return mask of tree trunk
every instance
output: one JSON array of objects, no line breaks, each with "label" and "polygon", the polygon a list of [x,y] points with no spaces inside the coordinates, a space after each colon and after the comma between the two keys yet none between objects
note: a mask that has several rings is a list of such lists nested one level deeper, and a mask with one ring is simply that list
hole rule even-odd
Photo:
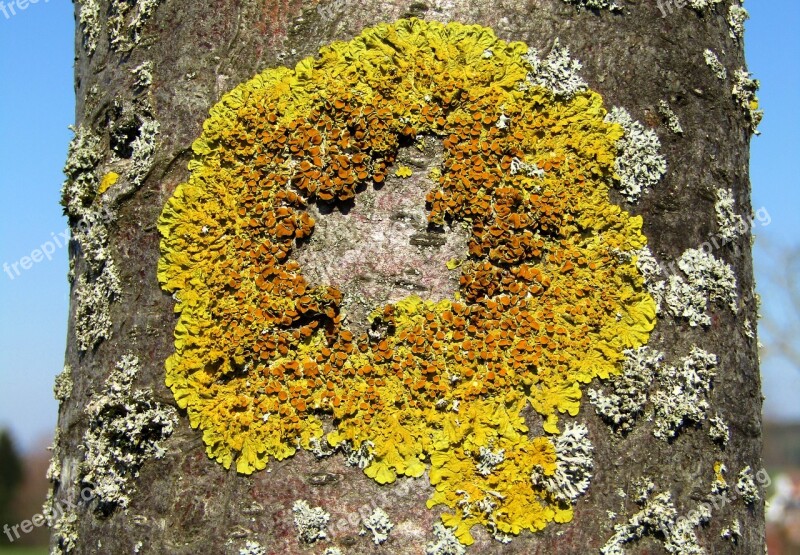
[{"label": "tree trunk", "polygon": [[[757,86],[745,73],[742,39],[736,28],[738,10],[727,2],[623,2],[551,0],[409,3],[372,0],[311,3],[243,0],[210,4],[151,0],[85,0],[76,6],[76,133],[65,170],[64,205],[74,230],[71,246],[71,305],[65,369],[55,388],[61,404],[52,468],[53,493],[48,502],[54,553],[360,553],[622,553],[762,553],[764,542],[763,488],[769,479],[761,470],[761,398],[754,327],[756,319],[749,226],[748,143],[759,118],[754,93]],[[503,41],[519,41],[548,55],[530,52],[521,88],[546,87],[545,104],[561,106],[589,92],[567,78],[582,78],[608,109],[619,106],[604,125],[615,141],[616,175],[592,176],[616,184],[610,200],[641,218],[651,257],[637,245],[622,246],[604,263],[639,268],[630,290],[659,310],[654,324],[638,330],[643,339],[608,339],[616,351],[586,371],[588,377],[564,384],[583,391],[579,406],[534,407],[537,385],[523,387],[525,441],[555,455],[556,469],[533,468],[531,510],[549,509],[542,524],[509,531],[501,514],[469,505],[469,493],[444,492],[461,500],[425,507],[434,494],[431,449],[420,451],[425,474],[412,478],[396,468],[376,470],[376,455],[363,444],[368,474],[356,463],[352,440],[333,448],[324,441],[283,459],[249,463],[242,445],[209,448],[229,469],[207,456],[202,429],[191,428],[186,409],[165,384],[165,361],[175,352],[178,286],[166,293],[159,284],[160,243],[167,225],[157,226],[166,202],[188,177],[193,141],[200,137],[210,109],[230,90],[268,68],[291,67],[333,41],[350,41],[370,26],[410,18],[487,26]],[[316,221],[312,238],[296,242],[292,255],[305,270],[309,288],[331,284],[343,293],[325,324],[328,341],[347,326],[369,345],[398,331],[369,321],[369,312],[405,297],[435,302],[460,294],[462,303],[484,306],[491,294],[470,298],[467,276],[484,256],[474,244],[477,231],[457,222],[481,220],[454,212],[433,227],[425,219],[436,203],[428,193],[447,154],[447,132],[427,132],[418,149],[408,132],[380,164],[374,151],[368,179],[386,183],[329,204],[313,197],[308,209]],[[514,446],[493,454],[489,443],[476,460],[478,480],[506,468]],[[509,170],[531,181],[561,169],[517,158]],[[225,382],[251,367],[231,361],[216,379]],[[558,66],[565,46],[584,68]],[[379,545],[381,508],[394,525]],[[339,424],[322,410],[318,419],[327,434]],[[314,518],[313,506],[330,515],[326,526],[315,528]],[[467,543],[468,512],[480,513]],[[516,273],[525,260],[495,265]],[[485,129],[503,129],[505,114]],[[583,230],[604,242],[607,231]]]}]

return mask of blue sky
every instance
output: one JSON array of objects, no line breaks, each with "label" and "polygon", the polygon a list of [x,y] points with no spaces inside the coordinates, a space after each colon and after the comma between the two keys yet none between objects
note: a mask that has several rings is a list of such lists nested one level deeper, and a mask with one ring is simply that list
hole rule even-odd
[{"label": "blue sky", "polygon": [[[58,200],[66,149],[72,133],[67,129],[74,121],[73,74],[74,21],[72,3],[65,0],[41,0],[6,18],[0,10],[0,168],[0,188],[5,196],[0,208],[0,264],[12,265],[67,229]],[[747,1],[751,15],[746,36],[748,67],[762,83],[760,98],[767,115],[759,128],[763,134],[752,141],[753,208],[766,207],[772,220],[767,227],[756,225],[756,265],[764,313],[784,328],[797,322],[797,316],[788,312],[785,292],[769,285],[766,275],[778,265],[777,256],[760,247],[763,241],[774,249],[800,244],[800,194],[796,166],[800,156],[800,33],[800,3],[795,0]],[[0,426],[9,426],[22,446],[29,449],[48,437],[56,421],[57,406],[52,395],[53,376],[62,369],[68,308],[67,249],[57,248],[50,261],[46,258],[17,274],[0,271]],[[800,369],[779,358],[767,357],[762,369],[766,414],[773,418],[800,420]]]},{"label": "blue sky", "polygon": [[[0,12],[0,81],[2,89],[0,106],[0,185],[5,200],[0,207],[0,263],[14,263],[66,229],[66,222],[59,204],[61,172],[71,134],[68,128],[74,121],[73,64],[74,39],[73,4],[67,0],[41,0],[7,19]],[[10,426],[18,442],[28,449],[50,434],[56,420],[57,406],[52,395],[52,379],[63,366],[68,305],[67,250],[58,249],[51,260],[44,259],[12,280],[4,271],[0,276],[0,306],[2,310],[0,325],[0,426]]]},{"label": "blue sky", "polygon": [[[781,269],[780,252],[788,248],[800,249],[800,181],[795,167],[800,157],[800,36],[800,3],[795,0],[760,0],[745,2],[752,17],[746,27],[746,53],[749,69],[761,83],[760,100],[766,115],[759,128],[762,134],[751,141],[751,160],[752,202],[754,209],[765,207],[771,216],[771,223],[765,227],[755,226],[756,244],[754,252],[758,293],[762,296],[762,315],[786,332],[791,329],[800,333],[800,315],[791,312],[786,292],[774,286],[769,276]],[[762,368],[762,384],[766,399],[764,411],[769,418],[800,420],[800,366],[764,353]],[[759,325],[762,342],[769,344],[765,326]],[[787,278],[795,281],[795,275]]]}]

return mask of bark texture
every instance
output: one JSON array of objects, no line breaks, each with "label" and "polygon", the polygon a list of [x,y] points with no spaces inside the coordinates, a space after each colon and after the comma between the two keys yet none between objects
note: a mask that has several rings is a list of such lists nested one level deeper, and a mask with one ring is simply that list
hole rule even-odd
[{"label": "bark texture", "polygon": [[[247,477],[228,470],[206,457],[201,436],[180,413],[173,435],[161,443],[167,454],[146,461],[134,479],[129,506],[98,510],[97,500],[78,501],[77,476],[90,417],[86,409],[122,356],[132,352],[140,361],[133,388],[152,388],[154,400],[166,406],[176,404],[164,383],[164,361],[173,350],[173,300],[160,289],[156,276],[160,237],[155,225],[165,201],[188,175],[189,149],[211,107],[224,92],[265,68],[293,64],[334,40],[348,40],[368,26],[408,16],[486,25],[503,40],[520,40],[546,53],[558,37],[584,65],[582,75],[608,106],[623,106],[658,133],[669,168],[665,178],[634,206],[615,199],[629,211],[642,215],[650,248],[660,261],[676,261],[686,249],[698,247],[716,233],[714,206],[718,187],[732,188],[737,207],[746,214],[750,211],[748,169],[749,125],[731,93],[731,80],[718,80],[703,61],[704,48],[716,50],[729,72],[744,66],[743,46],[730,37],[726,3],[703,14],[681,7],[663,17],[654,1],[622,1],[622,12],[582,10],[560,0],[445,1],[438,4],[389,0],[338,1],[304,4],[297,0],[248,0],[205,2],[162,1],[143,25],[138,41],[123,50],[109,48],[107,1],[100,1],[100,33],[94,53],[88,52],[78,24],[76,64],[77,122],[100,136],[102,149],[113,149],[114,112],[120,104],[143,105],[161,127],[152,166],[142,184],[116,199],[114,217],[108,226],[110,250],[119,272],[121,295],[111,306],[112,335],[87,352],[79,351],[75,337],[75,298],[73,294],[66,359],[72,370],[73,392],[62,404],[58,420],[60,477],[54,484],[54,503],[75,503],[74,553],[238,553],[249,540],[265,547],[267,553],[320,553],[332,545],[347,553],[424,553],[441,510],[424,508],[431,489],[425,477],[382,487],[337,455],[319,460],[306,451]],[[589,491],[577,502],[574,521],[517,537],[509,545],[496,542],[483,530],[473,530],[477,541],[468,552],[516,554],[595,554],[614,533],[614,528],[640,510],[633,500],[636,480],[650,478],[658,491],[670,491],[679,514],[686,514],[709,494],[715,461],[725,461],[730,484],[744,466],[761,469],[761,400],[756,341],[745,333],[744,318],[756,322],[749,237],[744,237],[713,252],[733,267],[738,283],[739,313],[712,304],[712,325],[694,328],[663,313],[649,343],[675,361],[695,344],[720,357],[711,398],[713,408],[730,426],[730,441],[723,449],[709,441],[706,430],[690,426],[670,443],[653,437],[651,423],[641,422],[625,437],[614,434],[584,397],[581,415],[595,446],[594,473]],[[762,553],[764,544],[763,505],[732,500],[713,510],[710,522],[694,529],[707,553]],[[329,540],[310,546],[299,543],[290,507],[299,498],[330,512]],[[385,508],[396,525],[385,545],[375,546],[353,515],[377,508]],[[410,271],[403,279],[387,277],[378,267],[370,280],[405,288],[453,289],[445,277]],[[384,230],[424,241],[425,221],[412,214],[399,222],[390,215],[405,208],[385,201]],[[655,534],[625,545],[627,553],[666,553],[663,541]],[[684,134],[671,133],[656,110],[663,99],[679,114]],[[333,229],[304,252],[308,264],[325,253],[324,240],[341,241]],[[130,69],[152,61],[152,86],[137,87]],[[720,534],[736,518],[742,526],[736,544]],[[73,248],[76,276],[87,270],[79,251]],[[374,293],[374,298],[392,298],[391,285]],[[457,241],[442,248],[459,252]],[[56,533],[53,544],[65,543]]]}]

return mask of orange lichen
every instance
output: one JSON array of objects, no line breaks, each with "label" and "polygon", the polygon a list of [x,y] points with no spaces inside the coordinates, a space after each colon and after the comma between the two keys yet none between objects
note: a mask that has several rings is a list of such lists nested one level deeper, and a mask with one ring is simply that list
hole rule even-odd
[{"label": "orange lichen", "polygon": [[[556,451],[549,437],[530,437],[521,412],[529,403],[544,419],[546,433],[558,433],[559,414],[577,415],[583,384],[619,371],[623,350],[644,344],[654,324],[655,307],[629,254],[645,245],[640,221],[608,201],[620,126],[605,122],[601,97],[590,90],[565,99],[527,82],[526,45],[500,41],[485,27],[411,20],[376,26],[347,43],[333,43],[295,67],[270,69],[228,93],[213,109],[194,148],[190,180],[180,185],[165,207],[158,226],[163,236],[158,278],[176,300],[175,352],[167,361],[167,383],[194,426],[200,428],[210,457],[245,474],[265,468],[270,458],[283,459],[322,440],[367,454],[365,473],[382,484],[394,481],[397,475],[421,476],[428,467],[436,491],[428,504],[445,504],[453,511],[442,518],[468,544],[472,525],[482,524],[503,535],[570,520],[573,508],[531,482],[533,469],[546,476],[556,472]],[[360,186],[383,182],[391,170],[401,138],[411,140],[425,134],[441,138],[446,155],[428,199],[432,224],[463,220],[471,225],[469,257],[462,262],[458,297],[437,302],[412,297],[377,309],[371,316],[375,333],[355,336],[343,323],[341,292],[330,286],[311,287],[292,256],[297,241],[311,236],[315,222],[305,209],[309,201],[348,201]],[[330,416],[334,430],[325,435],[322,423]],[[480,453],[492,454],[490,465]]]}]

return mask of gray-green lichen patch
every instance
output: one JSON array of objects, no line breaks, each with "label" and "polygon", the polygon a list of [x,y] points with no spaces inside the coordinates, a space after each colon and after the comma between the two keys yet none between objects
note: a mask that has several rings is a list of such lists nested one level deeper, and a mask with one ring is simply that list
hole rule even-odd
[{"label": "gray-green lichen patch", "polygon": [[345,463],[349,466],[364,469],[372,463],[374,456],[371,451],[374,446],[373,442],[369,441],[369,440],[362,442],[358,449],[353,449],[352,442],[346,440],[342,442],[341,449],[344,455]]},{"label": "gray-green lichen patch", "polygon": [[684,132],[677,115],[666,100],[660,100],[658,106],[658,110],[666,123],[668,129],[675,134],[682,134]]},{"label": "gray-green lichen patch", "polygon": [[725,302],[734,313],[738,310],[738,301],[736,279],[731,267],[704,250],[696,249],[689,249],[683,253],[678,261],[678,266],[685,277],[675,274],[669,276],[664,296],[664,302],[669,312],[675,317],[687,319],[691,327],[711,325],[711,318],[708,313],[709,302]]},{"label": "gray-green lichen patch", "polygon": [[[49,449],[52,453],[46,476],[50,484],[41,512],[52,532],[51,555],[60,555],[69,553],[75,548],[78,538],[77,524],[79,519],[77,512],[78,507],[81,501],[88,501],[90,490],[85,490],[78,494],[79,489],[74,479],[74,465],[70,465],[65,458],[61,446],[61,429],[57,427],[52,445]],[[62,499],[56,500],[56,494],[57,487],[62,493]]]},{"label": "gray-green lichen patch", "polygon": [[[51,555],[65,555],[74,551],[79,538],[78,525],[80,519],[78,511],[80,507],[91,499],[91,489],[87,488],[81,490],[71,477],[73,468],[64,471],[64,482],[61,481],[61,471],[57,478],[50,478],[56,483],[60,483],[61,498],[57,500],[52,485],[49,490],[42,508],[42,513],[52,532]],[[53,443],[58,445],[58,438]],[[57,452],[54,448],[54,458]]]},{"label": "gray-green lichen patch", "polygon": [[328,546],[323,553],[323,555],[343,555],[343,553],[340,548],[339,548],[335,546]]},{"label": "gray-green lichen patch", "polygon": [[[709,434],[714,440],[724,444],[727,440],[727,426],[718,414],[709,419],[710,403],[710,393],[716,372],[717,356],[695,347],[675,365],[662,365],[663,354],[648,347],[626,351],[622,373],[609,380],[603,387],[589,390],[588,397],[596,412],[614,431],[623,435],[631,431],[639,418],[644,415],[653,423],[653,436],[669,441],[689,424],[701,424],[706,420],[710,420]],[[652,404],[652,409],[647,409],[647,402]]]},{"label": "gray-green lichen patch", "polygon": [[308,544],[327,538],[327,533],[326,529],[331,515],[325,511],[320,507],[311,508],[305,500],[298,500],[293,503],[292,511],[294,515],[294,522],[298,532],[298,537],[301,542]]},{"label": "gray-green lichen patch", "polygon": [[50,555],[59,555],[71,553],[77,545],[78,537],[78,533],[77,526],[79,518],[76,511],[72,508],[68,508],[55,520],[51,526],[54,539],[54,544],[51,549]]},{"label": "gray-green lichen patch", "polygon": [[73,237],[80,247],[80,251],[86,263],[86,269],[75,281],[75,337],[80,351],[92,350],[101,340],[111,337],[112,323],[110,313],[110,304],[117,299],[121,293],[121,287],[115,264],[108,247],[108,224],[112,216],[108,207],[94,206],[84,210],[82,216],[72,228]]},{"label": "gray-green lichen patch", "polygon": [[341,449],[331,446],[325,437],[322,438],[314,438],[310,441],[311,447],[309,450],[312,454],[319,459],[329,457]]},{"label": "gray-green lichen patch", "polygon": [[500,465],[505,459],[505,450],[503,449],[494,450],[485,446],[481,446],[476,464],[476,468],[479,474],[483,476],[487,476],[492,473],[496,466]]},{"label": "gray-green lichen patch", "polygon": [[139,360],[131,354],[122,357],[106,380],[103,388],[89,403],[85,410],[90,423],[84,435],[82,447],[86,455],[80,466],[80,483],[91,484],[101,506],[105,509],[128,506],[131,494],[135,487],[133,482],[143,464],[150,459],[164,457],[165,450],[160,443],[171,435],[178,418],[175,408],[154,401],[152,389],[132,390],[133,382],[139,370]]},{"label": "gray-green lichen patch", "polygon": [[[158,5],[160,0],[110,0],[107,18],[109,42],[112,50],[123,52],[127,51],[140,42],[144,26],[151,17]],[[83,0],[80,5],[79,18],[83,45],[89,55],[96,51],[102,30],[102,22],[101,9],[99,0]]]},{"label": "gray-green lichen patch", "polygon": [[111,0],[109,9],[108,28],[110,45],[113,50],[120,51],[128,51],[140,42],[144,26],[151,17],[158,5],[160,0]]},{"label": "gray-green lichen patch", "polygon": [[636,479],[633,483],[633,494],[632,498],[637,505],[644,505],[653,491],[655,490],[655,484],[652,479],[646,476],[643,476]]},{"label": "gray-green lichen patch", "polygon": [[252,540],[248,540],[243,547],[240,548],[238,554],[241,555],[267,555],[268,553],[266,548],[260,544]]},{"label": "gray-green lichen patch", "polygon": [[121,292],[119,279],[113,270],[104,266],[104,270],[99,277],[93,280],[88,279],[85,274],[79,275],[75,287],[75,338],[80,351],[87,351],[93,348],[101,341],[111,337],[112,329],[112,321],[110,313],[110,303],[118,299]]},{"label": "gray-green lichen patch", "polygon": [[639,540],[647,536],[652,537],[663,543],[665,550],[673,555],[703,555],[707,552],[701,547],[694,529],[710,520],[711,516],[710,507],[701,503],[698,508],[685,517],[680,517],[669,492],[664,492],[650,499],[636,500],[642,508],[625,523],[616,525],[614,534],[599,551],[603,555],[625,555],[625,545]]},{"label": "gray-green lichen patch", "polygon": [[744,335],[750,339],[756,339],[756,334],[754,328],[750,319],[746,317],[743,323]]},{"label": "gray-green lichen patch", "polygon": [[75,136],[70,143],[64,170],[66,178],[62,190],[61,200],[72,227],[72,237],[79,247],[78,254],[85,263],[77,277],[74,257],[70,261],[70,281],[74,287],[74,321],[75,339],[80,351],[89,351],[112,335],[111,303],[119,299],[122,291],[120,279],[109,245],[109,228],[115,217],[115,206],[141,185],[153,166],[156,149],[159,123],[153,118],[147,101],[131,106],[118,99],[112,105],[109,115],[108,145],[111,156],[107,157],[104,150],[105,140],[86,127],[72,128]]},{"label": "gray-green lichen patch", "polygon": [[667,367],[659,372],[657,379],[659,388],[651,397],[654,407],[654,436],[663,439],[672,439],[689,423],[701,423],[705,420],[710,409],[709,395],[713,379],[716,374],[717,356],[694,346],[689,355],[682,358],[677,365]]},{"label": "gray-green lichen patch", "polygon": [[132,144],[132,149],[131,164],[128,175],[129,179],[133,186],[138,188],[143,182],[148,173],[152,168],[156,150],[157,142],[157,136],[159,133],[159,123],[153,119],[145,119],[142,123],[139,129],[139,134]]},{"label": "gray-green lichen patch", "polygon": [[605,0],[563,0],[564,2],[578,6],[580,8],[598,10],[606,9],[612,11],[622,11],[622,7],[612,0],[613,1]]},{"label": "gray-green lichen patch", "polygon": [[689,0],[688,5],[693,9],[699,12],[704,12],[710,10],[720,4],[723,0]]},{"label": "gray-green lichen patch", "polygon": [[655,372],[659,367],[664,354],[645,346],[636,349],[626,351],[621,374],[609,382],[607,387],[588,390],[588,397],[598,415],[618,433],[626,434],[632,430],[638,417],[644,412],[648,396],[648,391],[654,379]]},{"label": "gray-green lichen patch", "polygon": [[130,71],[134,78],[134,86],[139,89],[145,89],[151,86],[153,78],[153,63],[150,61],[145,61]]},{"label": "gray-green lichen patch", "polygon": [[760,86],[759,81],[752,78],[751,74],[743,68],[734,71],[734,82],[732,90],[732,94],[738,103],[742,108],[750,125],[750,128],[753,133],[758,134],[757,129],[760,122],[763,118],[763,111],[759,109],[759,103],[756,94]]},{"label": "gray-green lichen patch", "polygon": [[742,500],[748,505],[752,505],[761,498],[759,491],[754,479],[751,467],[747,466],[742,469],[738,475],[736,487],[738,492],[741,496]]},{"label": "gray-green lichen patch", "polygon": [[[120,98],[115,99],[106,115],[109,120],[109,145],[111,156],[108,166],[122,175],[103,195],[108,204],[116,204],[119,199],[127,197],[141,186],[153,167],[157,148],[160,125],[153,115],[149,97],[143,96],[131,102]],[[133,70],[137,82],[144,83],[152,78],[146,62]],[[149,91],[149,87],[140,88],[140,92]]]},{"label": "gray-green lichen patch", "polygon": [[459,541],[451,528],[446,527],[440,522],[435,522],[433,532],[434,538],[431,542],[427,543],[425,550],[425,555],[464,555],[467,549]]},{"label": "gray-green lichen patch", "polygon": [[725,67],[720,61],[716,53],[709,49],[704,49],[704,59],[707,66],[710,67],[715,76],[720,80],[725,80],[727,77],[727,70]]},{"label": "gray-green lichen patch", "polygon": [[[504,544],[510,543],[514,537],[510,534],[500,531],[498,528],[494,512],[499,504],[490,496],[485,497],[477,501],[473,500],[468,492],[462,489],[457,493],[462,497],[458,502],[458,507],[466,514],[476,514],[483,513],[487,518],[487,529],[494,540]],[[434,528],[434,535],[437,540],[441,540],[443,546],[449,546],[450,540],[450,534],[447,533],[439,534],[437,528]],[[452,533],[452,529],[448,527],[444,527],[444,531]],[[534,473],[534,479],[540,476],[540,473]],[[460,546],[461,543],[456,540]],[[447,550],[443,553],[449,553]]]},{"label": "gray-green lichen patch", "polygon": [[716,231],[725,244],[736,239],[748,231],[750,227],[743,217],[736,213],[732,189],[718,188],[716,192],[715,212],[718,231]]},{"label": "gray-green lichen patch", "polygon": [[712,441],[723,447],[727,446],[730,439],[730,433],[728,425],[721,416],[717,415],[709,419],[710,425],[708,435]]},{"label": "gray-green lichen patch", "polygon": [[667,166],[665,158],[660,154],[660,142],[656,133],[639,122],[634,120],[625,108],[615,107],[606,115],[606,121],[620,124],[624,131],[624,137],[617,142],[618,155],[615,162],[615,171],[620,181],[619,188],[622,194],[631,202],[636,202],[641,194],[646,188],[651,187],[658,183],[666,172]]},{"label": "gray-green lichen patch", "polygon": [[521,158],[514,157],[511,161],[509,169],[509,173],[512,175],[522,174],[528,177],[535,177],[542,178],[546,173],[544,169],[539,168],[536,162],[530,161],[527,162],[520,159]]},{"label": "gray-green lichen patch", "polygon": [[46,473],[46,477],[49,482],[54,483],[61,481],[62,466],[61,457],[62,459],[61,444],[61,429],[57,427],[54,436],[51,446],[48,448],[51,453],[50,461]]},{"label": "gray-green lichen patch", "polygon": [[739,42],[744,36],[745,27],[745,23],[749,18],[749,12],[739,4],[735,3],[729,7],[727,19],[730,29],[730,37]]},{"label": "gray-green lichen patch", "polygon": [[81,29],[83,46],[90,55],[96,50],[101,30],[101,24],[99,0],[84,0],[80,3],[79,16],[79,24]]},{"label": "gray-green lichen patch", "polygon": [[379,545],[386,542],[394,525],[389,516],[382,508],[378,507],[362,521],[363,527],[359,535],[364,535],[368,533],[372,533],[372,540],[374,544]]},{"label": "gray-green lichen patch", "polygon": [[582,424],[567,423],[562,433],[555,439],[554,444],[556,455],[556,471],[551,475],[547,476],[536,466],[531,477],[533,484],[541,486],[557,499],[565,503],[574,504],[577,500],[589,487],[593,466],[592,452],[593,447],[588,437],[588,428]]},{"label": "gray-green lichen patch", "polygon": [[742,533],[740,521],[738,519],[734,519],[730,524],[722,529],[719,536],[728,540],[735,545],[737,545]]},{"label": "gray-green lichen patch", "polygon": [[77,242],[86,264],[86,270],[75,281],[75,337],[80,351],[89,350],[102,340],[111,336],[111,323],[109,304],[121,294],[119,280],[113,259],[108,249],[108,236],[107,225],[112,216],[109,207],[98,200],[98,189],[100,185],[97,169],[102,159],[101,139],[90,130],[82,127],[72,128],[74,136],[68,148],[68,153],[64,168],[66,179],[62,188],[61,201],[72,226],[73,239]]},{"label": "gray-green lichen patch", "polygon": [[582,68],[582,64],[578,60],[571,58],[568,47],[560,45],[560,41],[556,39],[551,50],[543,59],[540,55],[538,49],[530,48],[525,59],[531,67],[526,79],[527,83],[548,89],[557,97],[571,98],[578,92],[586,91],[588,85],[579,73]]},{"label": "gray-green lichen patch", "polygon": [[71,126],[74,135],[68,147],[67,158],[63,171],[66,177],[61,193],[61,202],[68,217],[78,219],[82,217],[93,201],[96,195],[99,182],[96,172],[96,168],[102,157],[101,143],[100,138],[89,129],[83,126],[76,128]]},{"label": "gray-green lichen patch", "polygon": [[662,309],[664,297],[666,290],[666,281],[659,279],[664,270],[652,254],[649,247],[645,246],[634,254],[636,257],[636,265],[643,277],[645,287],[656,303],[656,311],[660,314]]},{"label": "gray-green lichen patch", "polygon": [[65,365],[61,373],[56,376],[54,384],[54,398],[61,403],[69,399],[71,395],[73,386],[72,373],[70,365]]}]

